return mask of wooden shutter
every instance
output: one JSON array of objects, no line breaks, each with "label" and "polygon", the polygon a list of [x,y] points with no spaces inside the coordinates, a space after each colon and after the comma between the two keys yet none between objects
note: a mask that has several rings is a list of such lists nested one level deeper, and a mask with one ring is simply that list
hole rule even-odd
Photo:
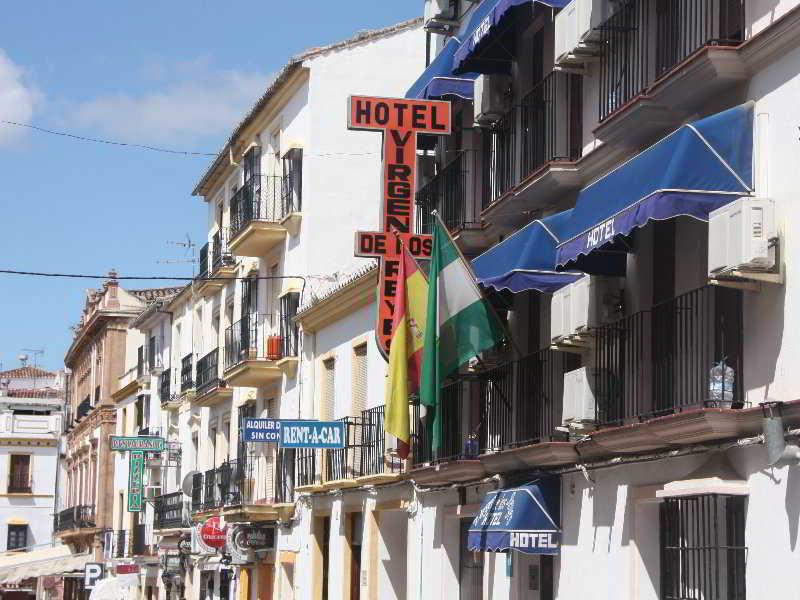
[{"label": "wooden shutter", "polygon": [[323,361],[323,372],[322,393],[321,412],[320,416],[321,420],[329,420],[335,418],[335,358],[330,358]]},{"label": "wooden shutter", "polygon": [[362,413],[367,407],[367,343],[354,347],[353,352],[352,385],[352,412],[353,416],[360,417]]}]

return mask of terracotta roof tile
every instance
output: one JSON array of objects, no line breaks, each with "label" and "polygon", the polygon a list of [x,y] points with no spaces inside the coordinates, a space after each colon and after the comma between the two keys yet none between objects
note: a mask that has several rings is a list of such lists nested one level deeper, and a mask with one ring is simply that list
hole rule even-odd
[{"label": "terracotta roof tile", "polygon": [[15,379],[41,377],[55,377],[56,373],[32,366],[24,366],[13,369],[4,371],[0,371],[0,378],[6,379],[7,378]]}]

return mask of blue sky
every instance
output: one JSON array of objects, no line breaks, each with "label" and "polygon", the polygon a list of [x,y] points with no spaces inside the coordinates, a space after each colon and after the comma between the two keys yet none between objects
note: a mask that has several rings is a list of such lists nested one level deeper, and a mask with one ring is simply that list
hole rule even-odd
[{"label": "blue sky", "polygon": [[[233,3],[175,0],[167,2],[112,2],[97,0],[61,1],[18,3],[5,9],[0,25],[0,118],[97,137],[207,152],[216,152],[233,126],[288,57],[307,48],[345,39],[359,30],[383,26],[419,15],[423,0],[278,2],[273,0]],[[204,234],[205,204],[189,194],[210,158],[192,158],[86,143],[0,125],[0,224],[0,268],[57,272],[106,273],[112,266],[122,274],[191,275],[192,264],[156,264],[160,260],[183,258],[183,250],[166,243],[190,235],[197,240]],[[86,288],[98,285],[97,281],[32,278],[0,274],[0,360],[5,368],[16,366],[21,348],[45,348],[40,365],[58,368],[72,336],[69,328],[79,316]]]}]

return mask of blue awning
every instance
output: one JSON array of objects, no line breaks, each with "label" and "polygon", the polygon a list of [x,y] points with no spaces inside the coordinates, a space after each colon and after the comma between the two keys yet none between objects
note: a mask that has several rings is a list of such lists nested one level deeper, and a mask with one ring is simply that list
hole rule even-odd
[{"label": "blue awning", "polygon": [[540,4],[552,8],[563,8],[570,0],[483,0],[475,10],[466,29],[460,45],[454,55],[453,68],[456,73],[464,68],[463,63],[472,56],[475,51],[482,43],[495,35],[499,27],[508,16],[513,8],[520,6]]},{"label": "blue awning", "polygon": [[421,99],[441,98],[447,96],[455,96],[469,100],[473,99],[474,91],[474,81],[477,77],[478,73],[466,73],[459,75],[453,75],[453,57],[459,45],[459,37],[451,37],[441,51],[406,93],[406,98]]},{"label": "blue awning", "polygon": [[523,486],[489,492],[484,499],[479,512],[473,521],[468,531],[468,549],[472,551],[503,551],[511,549],[528,554],[541,554],[554,555],[559,553],[560,543],[560,479],[556,477],[547,477]]},{"label": "blue awning", "polygon": [[493,288],[498,291],[507,290],[516,293],[527,290],[535,290],[546,293],[551,293],[583,276],[582,273],[555,272],[556,248],[560,240],[558,234],[570,216],[571,209],[532,222],[474,259],[472,265],[478,281],[483,286]]},{"label": "blue awning", "polygon": [[707,221],[709,212],[753,191],[752,170],[753,144],[753,103],[750,102],[683,126],[671,134],[581,191],[566,227],[557,251],[556,266],[563,268],[582,267],[583,257],[600,249],[606,249],[618,239],[651,220],[663,220],[679,216],[688,216]]}]

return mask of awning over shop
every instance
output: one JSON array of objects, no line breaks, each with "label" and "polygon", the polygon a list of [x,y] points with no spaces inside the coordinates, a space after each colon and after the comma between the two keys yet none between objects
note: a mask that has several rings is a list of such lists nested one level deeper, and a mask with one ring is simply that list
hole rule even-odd
[{"label": "awning over shop", "polygon": [[560,240],[558,234],[570,216],[571,209],[530,223],[473,260],[472,265],[479,283],[485,287],[493,288],[498,291],[507,290],[516,293],[528,290],[535,290],[545,293],[551,293],[583,276],[583,273],[556,272],[555,267],[556,249]]},{"label": "awning over shop", "polygon": [[[483,0],[475,10],[461,38],[460,45],[453,55],[453,70],[457,73],[473,68],[468,63],[475,53],[483,47],[490,45],[507,27],[513,13],[512,9],[523,6],[534,7],[538,4],[552,8],[563,8],[570,0]],[[481,72],[488,71],[481,68]]]},{"label": "awning over shop", "polygon": [[453,75],[453,57],[459,46],[459,37],[455,36],[449,39],[441,51],[407,92],[405,97],[415,99],[429,99],[453,96],[469,100],[473,99],[474,91],[474,81],[477,77],[478,73],[466,73],[459,75]]},{"label": "awning over shop", "polygon": [[750,102],[683,126],[657,143],[582,190],[565,229],[563,240],[558,247],[556,266],[586,270],[579,259],[601,249],[606,249],[618,239],[651,220],[664,220],[680,216],[688,216],[707,221],[709,212],[753,192],[752,170],[753,150],[753,103]]},{"label": "awning over shop", "polygon": [[470,527],[468,535],[468,549],[474,551],[502,551],[510,549],[529,554],[558,554],[560,546],[559,512],[560,508],[560,479],[556,477],[547,477],[519,487],[489,492],[484,499],[480,510]]},{"label": "awning over shop", "polygon": [[0,557],[0,585],[18,583],[26,579],[37,578],[41,576],[58,575],[75,571],[82,571],[88,561],[93,560],[89,553],[72,555],[67,546],[57,546],[39,550]]}]

